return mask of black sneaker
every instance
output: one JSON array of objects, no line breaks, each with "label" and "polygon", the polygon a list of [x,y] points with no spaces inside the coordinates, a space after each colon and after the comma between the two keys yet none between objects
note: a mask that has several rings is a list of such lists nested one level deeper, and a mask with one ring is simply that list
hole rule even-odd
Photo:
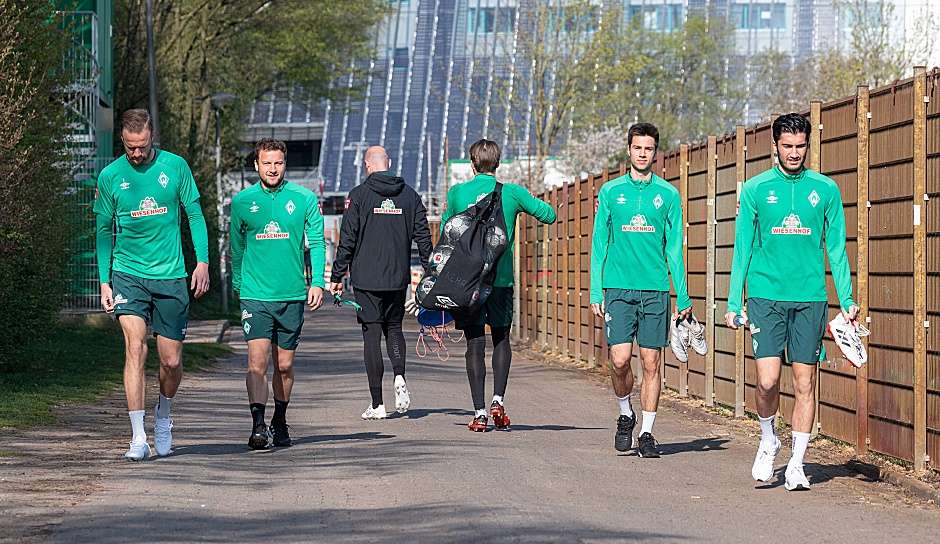
[{"label": "black sneaker", "polygon": [[270,429],[271,429],[273,438],[273,445],[276,447],[289,447],[293,444],[289,433],[289,426],[284,422],[280,422],[276,423],[272,422]]},{"label": "black sneaker", "polygon": [[272,439],[271,431],[266,424],[262,423],[253,427],[251,435],[248,442],[249,447],[254,450],[261,450],[271,447]]},{"label": "black sneaker", "polygon": [[657,444],[652,434],[647,432],[639,436],[638,441],[637,453],[640,457],[647,458],[659,458],[660,454],[657,448]]},{"label": "black sneaker", "polygon": [[617,430],[615,436],[615,448],[617,451],[624,452],[628,451],[632,448],[633,442],[632,434],[635,427],[636,419],[635,413],[633,416],[620,415],[617,422]]}]

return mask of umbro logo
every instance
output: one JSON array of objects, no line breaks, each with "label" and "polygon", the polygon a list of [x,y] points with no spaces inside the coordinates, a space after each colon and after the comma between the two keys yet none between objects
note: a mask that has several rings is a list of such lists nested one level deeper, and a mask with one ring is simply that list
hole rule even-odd
[{"label": "umbro logo", "polygon": [[121,294],[117,294],[114,298],[113,302],[114,302],[115,305],[120,304],[126,304],[129,300]]},{"label": "umbro logo", "polygon": [[122,190],[126,190],[129,189],[130,185],[130,183],[125,180],[122,180],[120,187]]}]

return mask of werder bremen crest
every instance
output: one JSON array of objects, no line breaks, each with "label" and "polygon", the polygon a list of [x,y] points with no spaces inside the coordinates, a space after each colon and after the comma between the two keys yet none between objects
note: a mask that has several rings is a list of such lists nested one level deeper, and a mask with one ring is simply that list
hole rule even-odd
[{"label": "werder bremen crest", "polygon": [[158,180],[160,184],[163,188],[166,188],[168,184],[169,180],[169,177],[165,174],[166,173],[161,171],[160,176],[159,174]]},{"label": "werder bremen crest", "polygon": [[808,197],[808,199],[812,206],[815,208],[820,201],[820,198],[818,194],[815,190],[813,190]]},{"label": "werder bremen crest", "polygon": [[645,216],[641,214],[637,214],[632,217],[629,225],[622,225],[622,232],[655,232],[656,230],[655,226],[648,225]]},{"label": "werder bremen crest", "polygon": [[285,206],[285,210],[287,211],[289,215],[292,215],[296,208],[296,207],[292,200],[289,200]]},{"label": "werder bremen crest", "polygon": [[810,228],[804,228],[798,215],[794,213],[791,213],[782,220],[782,226],[774,227],[771,229],[772,234],[783,235],[810,235],[812,232]]},{"label": "werder bremen crest", "polygon": [[373,208],[373,214],[402,215],[402,209],[396,207],[395,204],[391,198],[387,198],[382,202],[381,207]]},{"label": "werder bremen crest", "polygon": [[256,240],[266,240],[289,239],[291,233],[287,232],[281,232],[279,224],[273,220],[265,225],[263,233],[256,234]]},{"label": "werder bremen crest", "polygon": [[657,194],[653,201],[654,206],[657,210],[658,209],[663,205],[663,199],[660,194]]},{"label": "werder bremen crest", "polygon": [[137,218],[168,213],[168,207],[160,207],[155,199],[151,196],[148,196],[139,202],[139,209],[131,212],[131,218]]}]

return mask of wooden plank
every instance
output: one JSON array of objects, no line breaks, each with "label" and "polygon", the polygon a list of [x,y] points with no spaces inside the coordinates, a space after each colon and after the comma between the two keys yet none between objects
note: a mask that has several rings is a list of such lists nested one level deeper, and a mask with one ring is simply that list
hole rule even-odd
[{"label": "wooden plank", "polygon": [[[808,165],[810,169],[818,172],[820,170],[821,160],[820,154],[821,150],[821,140],[823,127],[821,123],[821,101],[812,101],[810,105],[810,121],[811,127],[810,144]],[[814,420],[811,431],[812,438],[818,435],[821,427],[820,420],[820,380],[821,382],[820,364],[816,364],[815,369]]]},{"label": "wooden plank", "polygon": [[569,202],[570,182],[566,181],[562,188],[561,195],[561,205],[564,209],[564,221],[561,227],[562,266],[563,274],[561,282],[562,318],[561,334],[562,346],[562,354],[566,357],[570,357],[569,341],[570,335],[569,324],[571,320],[571,311],[569,306],[571,291],[571,287],[569,279],[569,262],[571,221],[578,219],[571,217],[571,209],[568,204]]},{"label": "wooden plank", "polygon": [[[592,367],[598,367],[606,358],[604,357],[598,358],[598,353],[602,353],[603,345],[603,339],[598,335],[597,326],[597,318],[591,311],[589,315],[590,325],[591,352],[590,361]],[[591,178],[591,190],[592,214],[596,220],[597,204],[597,196],[600,189],[610,178],[610,174],[609,169],[605,169],[601,178],[601,186],[597,184],[598,178],[595,176]]]},{"label": "wooden plank", "polygon": [[[860,313],[869,323],[869,266],[868,243],[869,221],[869,153],[870,105],[869,90],[867,86],[859,86],[857,92],[857,303],[860,309]],[[856,442],[856,449],[859,454],[868,454],[869,437],[868,432],[868,366],[866,365],[856,371],[856,421],[857,425]],[[868,337],[861,339],[868,350]]]},{"label": "wooden plank", "polygon": [[[549,276],[548,289],[548,302],[550,326],[549,349],[554,353],[558,353],[559,343],[559,322],[558,287],[559,251],[558,234],[560,223],[556,220],[555,224],[549,225],[549,242],[550,260],[547,272]],[[550,201],[557,213],[558,207],[558,192],[557,188],[550,192]]]},{"label": "wooden plank", "polygon": [[514,228],[514,237],[513,246],[514,250],[513,259],[513,306],[512,337],[513,341],[519,341],[521,337],[521,304],[520,300],[521,282],[521,278],[522,274],[520,269],[521,265],[522,240],[520,234],[522,222],[521,217],[517,219]]},{"label": "wooden plank", "polygon": [[705,356],[705,406],[713,406],[715,402],[714,383],[715,353],[713,348],[715,343],[715,318],[716,314],[715,295],[716,216],[715,211],[717,172],[717,137],[708,135],[706,160],[707,164],[706,182],[707,186],[707,200],[706,205],[707,217],[706,296],[706,333],[708,345],[712,347]]},{"label": "wooden plank", "polygon": [[[735,406],[734,414],[736,418],[745,417],[745,330],[742,326],[735,331]],[[737,125],[736,130],[735,142],[736,160],[736,215],[739,208],[741,191],[746,178],[746,133],[744,125]]]},{"label": "wooden plank", "polygon": [[[688,268],[688,230],[689,220],[688,189],[689,177],[688,173],[689,165],[689,148],[688,144],[680,144],[679,171],[679,178],[680,176],[679,188],[684,221],[683,226],[683,261]],[[689,393],[688,383],[689,371],[688,359],[684,362],[679,362],[679,394],[683,397],[688,397]]]},{"label": "wooden plank", "polygon": [[926,424],[927,406],[927,356],[926,329],[928,325],[926,307],[927,292],[926,287],[926,208],[925,204],[926,188],[926,99],[926,71],[924,67],[915,67],[913,104],[914,118],[913,126],[914,218],[914,246],[913,251],[914,263],[914,318],[913,323],[914,341],[913,345],[914,355],[913,391],[914,395],[913,446],[914,470],[921,472],[927,469],[927,428]]},{"label": "wooden plank", "polygon": [[582,316],[581,309],[588,306],[585,302],[582,291],[583,287],[581,279],[581,257],[584,246],[582,240],[583,232],[582,209],[581,200],[583,187],[586,181],[579,178],[576,182],[574,195],[575,203],[574,208],[575,218],[573,238],[574,236],[575,267],[574,288],[576,295],[574,299],[575,306],[574,311],[574,323],[575,357],[580,364],[584,359],[581,338]]}]

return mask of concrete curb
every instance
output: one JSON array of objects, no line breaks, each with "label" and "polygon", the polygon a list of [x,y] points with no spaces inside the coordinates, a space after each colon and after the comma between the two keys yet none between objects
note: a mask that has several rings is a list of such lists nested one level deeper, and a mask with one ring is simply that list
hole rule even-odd
[{"label": "concrete curb", "polygon": [[845,465],[848,470],[867,477],[873,480],[886,482],[902,488],[918,498],[940,505],[940,491],[932,486],[914,478],[897,472],[873,465],[857,459],[853,459]]}]

